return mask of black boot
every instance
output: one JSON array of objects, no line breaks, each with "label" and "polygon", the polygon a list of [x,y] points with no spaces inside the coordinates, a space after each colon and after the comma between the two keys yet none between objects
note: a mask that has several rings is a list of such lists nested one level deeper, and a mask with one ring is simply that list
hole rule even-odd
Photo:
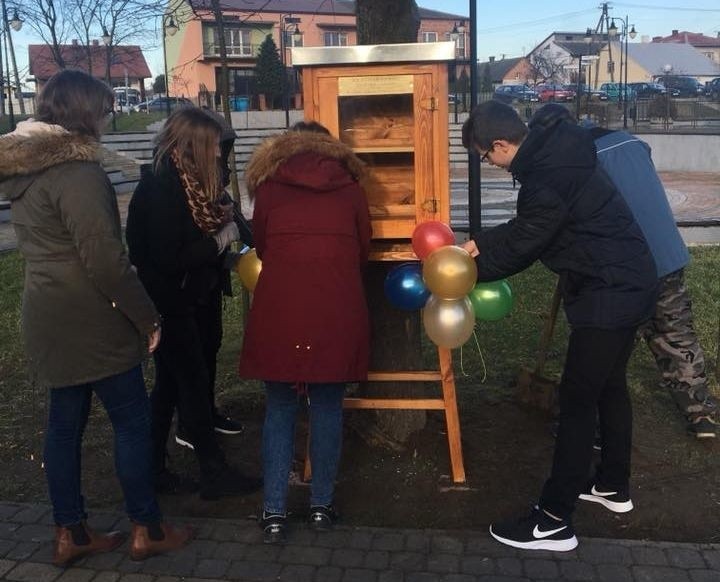
[{"label": "black boot", "polygon": [[262,478],[245,475],[235,468],[223,462],[223,463],[208,467],[203,470],[201,475],[200,492],[200,497],[205,500],[214,500],[222,497],[242,495],[252,493],[258,490],[263,486],[263,482]]}]

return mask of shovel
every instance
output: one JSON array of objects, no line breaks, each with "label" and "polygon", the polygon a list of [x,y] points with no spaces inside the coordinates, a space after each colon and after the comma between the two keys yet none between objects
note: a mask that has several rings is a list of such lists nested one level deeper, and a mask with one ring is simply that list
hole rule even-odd
[{"label": "shovel", "polygon": [[534,369],[523,368],[520,372],[517,383],[518,394],[521,402],[548,411],[553,409],[557,393],[558,382],[543,376],[544,368],[548,350],[553,334],[561,299],[560,279],[558,279],[551,301],[550,311],[544,323],[539,342],[537,359]]}]

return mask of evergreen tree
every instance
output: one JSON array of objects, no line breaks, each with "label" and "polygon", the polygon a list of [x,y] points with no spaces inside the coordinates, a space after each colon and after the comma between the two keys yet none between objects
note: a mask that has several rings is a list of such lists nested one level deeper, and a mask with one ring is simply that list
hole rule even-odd
[{"label": "evergreen tree", "polygon": [[256,93],[265,95],[268,103],[273,103],[276,97],[282,96],[284,70],[279,54],[277,46],[272,38],[269,34],[260,46],[255,69],[255,85]]},{"label": "evergreen tree", "polygon": [[486,63],[483,70],[481,81],[480,92],[493,92],[493,85],[491,76],[490,67],[489,63]]},{"label": "evergreen tree", "polygon": [[166,88],[165,75],[161,74],[157,75],[152,84],[153,92],[155,95],[164,94],[166,93]]}]

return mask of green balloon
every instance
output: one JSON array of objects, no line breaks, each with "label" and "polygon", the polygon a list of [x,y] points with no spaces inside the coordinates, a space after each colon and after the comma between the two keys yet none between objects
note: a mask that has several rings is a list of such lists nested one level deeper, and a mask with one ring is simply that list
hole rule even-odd
[{"label": "green balloon", "polygon": [[468,296],[472,304],[474,313],[477,320],[484,321],[496,321],[501,319],[508,315],[512,309],[513,301],[511,288],[506,280],[489,282],[478,282],[471,291]]}]

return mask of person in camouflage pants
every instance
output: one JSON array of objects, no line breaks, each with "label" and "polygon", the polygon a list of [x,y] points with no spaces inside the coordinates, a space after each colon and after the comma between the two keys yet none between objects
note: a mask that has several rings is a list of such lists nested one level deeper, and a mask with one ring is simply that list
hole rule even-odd
[{"label": "person in camouflage pants", "polygon": [[[689,432],[699,438],[715,438],[719,419],[718,403],[708,390],[704,355],[694,330],[691,303],[684,281],[683,270],[690,261],[690,255],[677,227],[664,187],[652,161],[650,147],[635,136],[623,131],[614,131],[587,124],[595,143],[598,163],[625,200],[641,229],[655,261],[660,286],[655,315],[638,331],[646,340],[655,358],[662,375],[661,385],[668,388],[677,406],[686,416]],[[547,127],[562,120],[574,123],[574,118],[566,107],[552,103],[540,108],[529,122],[529,126]]]},{"label": "person in camouflage pants", "polygon": [[668,388],[677,406],[688,418],[690,432],[699,438],[715,437],[718,411],[718,403],[708,390],[704,353],[699,343],[694,329],[691,302],[684,281],[684,270],[680,269],[661,278],[661,285],[656,307],[655,316],[638,332],[645,339],[654,357],[662,375],[661,385]]}]

